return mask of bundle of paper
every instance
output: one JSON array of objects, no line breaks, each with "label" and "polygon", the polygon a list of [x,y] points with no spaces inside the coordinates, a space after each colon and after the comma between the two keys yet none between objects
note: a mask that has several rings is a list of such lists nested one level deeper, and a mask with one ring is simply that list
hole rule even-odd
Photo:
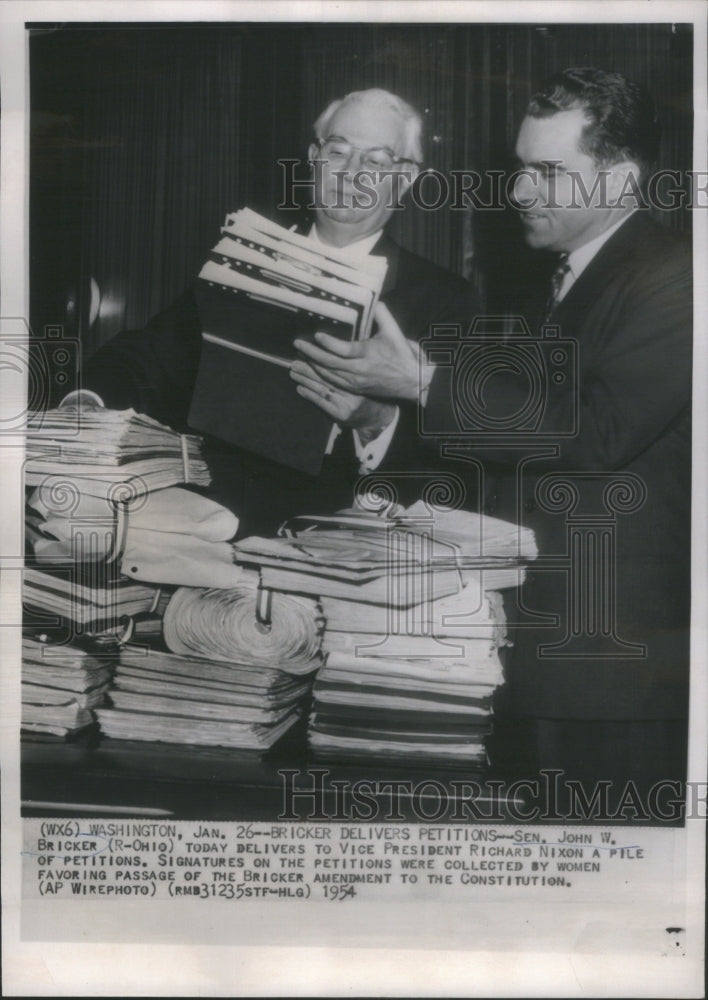
[{"label": "bundle of paper", "polygon": [[259,567],[262,587],[282,591],[333,597],[400,607],[415,605],[430,599],[455,593],[462,589],[463,583],[452,547],[412,533],[391,534],[382,529],[371,533],[364,528],[354,529],[345,528],[307,530],[296,537],[269,539],[253,537],[234,543],[235,562]]},{"label": "bundle of paper", "polygon": [[259,589],[257,575],[248,572],[239,586],[227,589],[181,588],[174,593],[165,612],[163,630],[165,643],[171,651],[188,656],[199,656],[231,663],[235,661],[253,667],[274,667],[292,674],[309,674],[321,664],[321,637],[323,621],[318,604],[310,598],[289,594],[265,592]]},{"label": "bundle of paper", "polygon": [[484,739],[491,729],[492,695],[504,679],[496,645],[488,639],[463,639],[456,656],[442,642],[435,651],[431,641],[423,636],[419,644],[410,636],[405,646],[397,642],[388,650],[385,641],[373,649],[368,643],[357,645],[358,636],[352,635],[348,643],[338,642],[341,647],[350,646],[349,651],[331,651],[314,685],[314,700],[309,729],[310,746],[319,754],[330,755],[350,750],[373,757],[391,753],[412,758],[485,760]]},{"label": "bundle of paper", "polygon": [[208,485],[211,478],[202,456],[200,439],[193,435],[182,435],[152,419],[131,409],[120,411],[104,409],[78,410],[71,407],[61,408],[29,415],[27,430],[27,462],[25,468],[27,486],[41,485],[48,496],[55,493],[70,505],[83,494],[120,500],[132,499],[147,492],[180,483]]},{"label": "bundle of paper", "polygon": [[103,734],[112,738],[206,745],[218,745],[254,751],[267,749],[301,718],[311,685],[311,677],[293,675],[279,669],[180,655],[126,645],[122,647],[110,697],[113,707],[100,709],[97,713]]},{"label": "bundle of paper", "polygon": [[190,744],[202,746],[219,746],[242,750],[265,751],[271,747],[296,724],[302,713],[295,710],[274,726],[264,726],[250,723],[246,724],[170,716],[163,717],[163,726],[158,726],[156,716],[146,713],[103,709],[98,712],[102,733],[109,738]]},{"label": "bundle of paper", "polygon": [[409,525],[413,531],[416,525],[422,526],[417,529],[431,530],[436,538],[458,546],[463,559],[473,565],[475,559],[508,557],[519,560],[534,560],[538,553],[533,531],[518,524],[484,514],[464,510],[441,507],[436,507],[432,511],[424,501],[418,501],[398,515],[395,520],[402,525]]},{"label": "bundle of paper", "polygon": [[95,721],[93,714],[90,710],[80,705],[76,698],[68,698],[61,704],[46,704],[41,699],[38,703],[24,701],[24,691],[21,712],[21,728],[27,731],[67,736],[87,727]]},{"label": "bundle of paper", "polygon": [[41,570],[27,566],[23,572],[23,601],[26,606],[37,611],[49,612],[62,618],[80,625],[90,625],[99,630],[109,629],[126,616],[130,617],[157,610],[162,596],[159,586],[138,583],[127,577],[111,574],[105,566],[91,567],[85,571],[77,564],[73,566],[57,567],[51,571]]},{"label": "bundle of paper", "polygon": [[[297,307],[302,305],[306,312],[321,310],[322,315],[347,324],[353,321],[353,339],[369,337],[375,304],[387,270],[387,258],[370,255],[358,258],[355,266],[348,251],[313,242],[308,237],[286,228],[247,208],[227,215],[221,239],[211,252],[205,268],[210,268],[204,278],[216,273],[208,264],[215,264],[232,272],[223,279],[229,287],[251,289],[251,282],[257,282],[257,295]],[[292,346],[286,346],[286,352],[292,357]]]},{"label": "bundle of paper", "polygon": [[[534,560],[538,553],[533,530],[516,524],[480,513],[441,507],[431,508],[422,500],[407,508],[383,517],[353,510],[326,517],[299,516],[286,523],[280,531],[287,538],[307,539],[309,546],[313,534],[350,533],[355,543],[364,539],[384,550],[391,572],[400,567],[405,571],[409,563],[414,567],[420,565],[437,572],[456,567],[465,583],[471,579],[481,582],[483,590],[494,591],[516,586],[523,582],[526,563]],[[346,547],[342,544],[342,558],[347,559]]]},{"label": "bundle of paper", "polygon": [[490,639],[498,646],[503,645],[506,635],[501,597],[498,593],[483,591],[480,580],[468,573],[464,586],[456,593],[420,604],[402,608],[340,599],[323,595],[320,601],[327,626],[322,646],[325,650],[332,649],[338,633],[343,633],[349,642],[353,633],[371,636],[369,642],[378,643],[385,639],[388,649],[391,642],[408,642],[409,637],[431,637],[436,641],[458,638]]},{"label": "bundle of paper", "polygon": [[483,741],[490,731],[488,725],[476,733],[468,726],[468,738],[464,739],[438,732],[428,736],[417,728],[404,730],[382,729],[375,732],[368,727],[359,738],[355,735],[343,735],[341,731],[326,730],[322,723],[319,729],[310,731],[310,744],[315,756],[328,759],[336,758],[347,761],[359,758],[369,760],[373,757],[385,757],[389,761],[405,762],[416,760],[421,763],[428,761],[437,765],[447,764],[453,766],[463,763],[481,771],[486,765],[488,759]]},{"label": "bundle of paper", "polygon": [[[460,685],[469,688],[482,688],[493,691],[503,680],[503,674],[496,646],[484,640],[464,640],[457,654],[441,644],[435,653],[428,647],[428,655],[414,654],[415,642],[412,636],[409,646],[409,656],[399,655],[387,650],[385,644],[373,649],[367,645],[358,645],[357,636],[352,636],[352,648],[332,651],[328,654],[326,666],[320,673],[343,672],[349,676],[353,685],[375,683],[378,676],[387,678],[389,688],[444,685],[446,691],[450,692],[449,685]],[[335,680],[341,682],[339,675]]]},{"label": "bundle of paper", "polygon": [[317,518],[301,517],[285,524],[279,539],[249,538],[234,544],[234,559],[238,563],[259,567],[262,587],[387,606],[387,609],[426,606],[438,599],[461,592],[467,584],[490,592],[522,583],[525,563],[537,556],[533,533],[503,521],[463,511],[439,509],[432,515],[424,504],[418,504],[391,519],[351,514]]},{"label": "bundle of paper", "polygon": [[198,276],[197,295],[202,327],[202,353],[189,417],[191,426],[282,463],[315,474],[319,471],[333,423],[325,414],[298,395],[289,376],[289,365],[295,357],[294,339],[310,339],[318,329],[348,340],[368,337],[387,266],[386,259],[370,255],[353,264],[345,251],[319,245],[247,209],[228,215],[219,240]]},{"label": "bundle of paper", "polygon": [[[485,739],[492,727],[492,697],[504,679],[499,651],[507,636],[501,595],[486,590],[480,569],[461,569],[465,583],[456,593],[438,598],[432,596],[416,605],[374,604],[323,594],[321,601],[326,624],[323,645],[327,659],[315,682],[308,736],[313,751],[318,757],[388,757],[480,766],[486,762]],[[517,536],[513,526],[498,521],[486,526],[484,518],[450,512],[453,516],[436,519],[435,546],[429,544],[432,577],[437,575],[446,545],[453,548],[460,563],[485,561],[499,550],[518,567],[521,559],[535,555],[533,536]],[[398,518],[394,531],[410,531],[414,516]],[[296,536],[296,541],[310,537],[307,531]]]},{"label": "bundle of paper", "polygon": [[25,732],[57,736],[68,736],[96,722],[94,710],[103,703],[112,677],[116,658],[115,648],[107,647],[99,654],[68,645],[51,645],[30,637],[22,637],[21,727]]}]

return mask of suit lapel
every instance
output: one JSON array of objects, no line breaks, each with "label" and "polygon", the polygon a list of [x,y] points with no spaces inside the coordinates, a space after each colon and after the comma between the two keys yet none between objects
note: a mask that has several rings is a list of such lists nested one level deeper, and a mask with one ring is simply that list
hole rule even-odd
[{"label": "suit lapel", "polygon": [[385,295],[397,286],[400,260],[400,248],[384,231],[371,251],[372,255],[385,257],[388,263],[388,267],[384,280],[381,294]]},{"label": "suit lapel", "polygon": [[599,250],[552,314],[551,321],[562,324],[564,318],[572,316],[583,315],[596,303],[606,290],[610,282],[621,281],[628,272],[627,261],[633,258],[633,251],[646,237],[651,225],[643,215],[638,212],[627,220]]}]

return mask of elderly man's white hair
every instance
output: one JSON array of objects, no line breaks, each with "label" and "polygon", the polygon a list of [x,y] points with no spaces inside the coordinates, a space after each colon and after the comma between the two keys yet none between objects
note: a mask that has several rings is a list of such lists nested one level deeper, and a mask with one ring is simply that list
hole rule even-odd
[{"label": "elderly man's white hair", "polygon": [[328,138],[330,122],[338,110],[344,105],[355,102],[365,103],[373,107],[386,107],[396,112],[403,121],[405,130],[404,147],[398,155],[418,163],[422,162],[422,118],[415,109],[400,97],[383,89],[373,88],[366,90],[352,92],[340,99],[333,101],[322,113],[314,123],[315,136],[319,139]]}]

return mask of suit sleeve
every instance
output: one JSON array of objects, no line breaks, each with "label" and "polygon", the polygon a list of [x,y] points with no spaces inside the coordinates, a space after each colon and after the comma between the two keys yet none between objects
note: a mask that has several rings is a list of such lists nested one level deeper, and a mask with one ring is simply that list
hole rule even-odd
[{"label": "suit sleeve", "polygon": [[[429,283],[428,287],[421,286],[403,301],[394,300],[387,304],[406,337],[420,343],[431,337],[434,325],[466,331],[479,310],[476,294],[472,286],[457,276],[445,275],[444,279]],[[419,404],[406,401],[400,403],[399,423],[387,454],[379,467],[379,471],[401,471],[433,473],[442,467],[437,439],[426,434],[422,410]]]},{"label": "suit sleeve", "polygon": [[120,409],[132,407],[178,429],[185,427],[201,349],[201,329],[194,295],[191,289],[184,293],[171,305],[148,322],[143,330],[131,330],[120,333],[94,355],[83,368],[81,386],[98,393],[107,407]]},{"label": "suit sleeve", "polygon": [[[690,404],[692,344],[692,291],[690,266],[682,254],[662,261],[650,274],[635,273],[621,288],[608,287],[604,310],[597,310],[598,321],[595,325],[584,323],[582,338],[578,338],[579,377],[557,387],[549,377],[543,380],[544,405],[543,428],[552,440],[556,429],[576,428],[572,434],[554,439],[560,446],[560,466],[581,470],[609,470],[625,467],[662,435]],[[456,412],[454,366],[435,370],[426,408],[426,422],[442,439],[460,429],[460,419]],[[484,398],[490,415],[518,414],[528,399],[528,382],[509,369],[491,373],[484,386]],[[489,459],[500,464],[514,464],[529,451],[503,447]],[[480,432],[456,437],[457,443],[471,448],[484,442]],[[551,466],[560,468],[556,458]]]}]

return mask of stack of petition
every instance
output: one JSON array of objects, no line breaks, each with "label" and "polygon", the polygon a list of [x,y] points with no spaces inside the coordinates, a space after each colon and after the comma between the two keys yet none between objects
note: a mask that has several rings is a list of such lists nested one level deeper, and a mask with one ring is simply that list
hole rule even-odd
[{"label": "stack of petition", "polygon": [[110,696],[114,707],[102,709],[98,714],[103,734],[115,738],[222,746],[248,751],[265,752],[304,716],[309,703],[313,674],[321,664],[322,619],[318,605],[311,599],[275,593],[267,605],[261,605],[263,594],[258,587],[257,574],[243,571],[240,585],[229,588],[181,587],[171,597],[163,622],[163,637],[170,653],[123,645]]},{"label": "stack of petition", "polygon": [[49,506],[60,508],[62,503],[70,507],[84,495],[126,502],[149,491],[183,483],[207,486],[211,479],[202,455],[198,436],[180,434],[154,420],[131,409],[120,411],[101,408],[82,409],[66,406],[46,412],[37,412],[29,416],[26,436],[27,458],[25,476],[27,486],[39,486],[52,500]]},{"label": "stack of petition", "polygon": [[[92,474],[78,477],[53,475],[42,481],[28,496],[25,515],[26,536],[33,558],[24,569],[23,598],[30,622],[46,629],[95,634],[112,634],[124,642],[138,632],[141,637],[160,633],[162,616],[175,586],[186,583],[226,586],[240,579],[241,571],[233,565],[230,542],[238,529],[238,519],[228,510],[195,492],[172,485],[159,488],[141,478],[114,479],[114,472],[103,463],[110,443],[96,457],[95,466],[89,463],[91,437],[85,439],[82,432],[79,440]],[[144,453],[141,448],[128,444],[131,434],[120,437],[126,449],[126,464],[116,455],[120,469],[134,466],[128,455]],[[188,477],[190,470],[179,464],[169,474],[168,482]],[[157,425],[156,438],[180,438]],[[112,417],[126,416],[103,410],[109,425]],[[159,468],[161,447],[154,445]],[[139,464],[151,464],[145,454]],[[128,423],[142,426],[140,419]]]},{"label": "stack of petition", "polygon": [[303,518],[289,524],[290,538],[248,539],[235,545],[237,560],[259,565],[262,586],[319,595],[325,620],[324,649],[327,661],[316,677],[309,729],[309,743],[318,756],[333,758],[380,757],[477,765],[486,764],[485,739],[491,729],[492,695],[504,680],[499,650],[504,641],[504,614],[498,590],[521,583],[526,562],[537,556],[533,533],[496,519],[454,510],[430,510],[422,503],[387,519],[354,515],[314,520]]},{"label": "stack of petition", "polygon": [[209,484],[210,478],[198,438],[180,434],[132,410],[80,409],[69,406],[29,416],[25,476],[28,493],[25,516],[25,534],[33,559],[23,573],[23,600],[34,618],[56,627],[58,617],[71,624],[72,632],[123,632],[125,618],[160,614],[166,601],[160,587],[161,575],[127,574],[121,559],[143,549],[140,526],[165,497],[173,499],[171,507],[163,512],[163,520],[169,525],[173,508],[193,495],[183,491],[174,496],[174,483]]},{"label": "stack of petition", "polygon": [[96,723],[94,710],[105,701],[115,662],[115,649],[105,645],[102,650],[98,645],[90,652],[76,645],[52,645],[30,636],[24,636],[22,643],[21,723],[22,731],[37,738],[70,737]]},{"label": "stack of petition", "polygon": [[315,476],[320,470],[333,425],[331,419],[299,395],[288,373],[295,356],[294,339],[310,339],[320,330],[347,340],[368,338],[387,266],[385,258],[369,256],[357,261],[355,268],[344,250],[322,246],[245,208],[227,217],[222,234],[201,270],[196,291],[202,329],[202,350],[189,417],[190,426]]},{"label": "stack of petition", "polygon": [[166,597],[157,586],[135,582],[102,564],[78,563],[70,565],[56,565],[48,568],[26,567],[23,572],[23,600],[33,619],[44,620],[48,626],[57,625],[56,616],[72,625],[74,632],[93,633],[118,633],[124,630],[126,617],[158,615],[164,610]]}]

